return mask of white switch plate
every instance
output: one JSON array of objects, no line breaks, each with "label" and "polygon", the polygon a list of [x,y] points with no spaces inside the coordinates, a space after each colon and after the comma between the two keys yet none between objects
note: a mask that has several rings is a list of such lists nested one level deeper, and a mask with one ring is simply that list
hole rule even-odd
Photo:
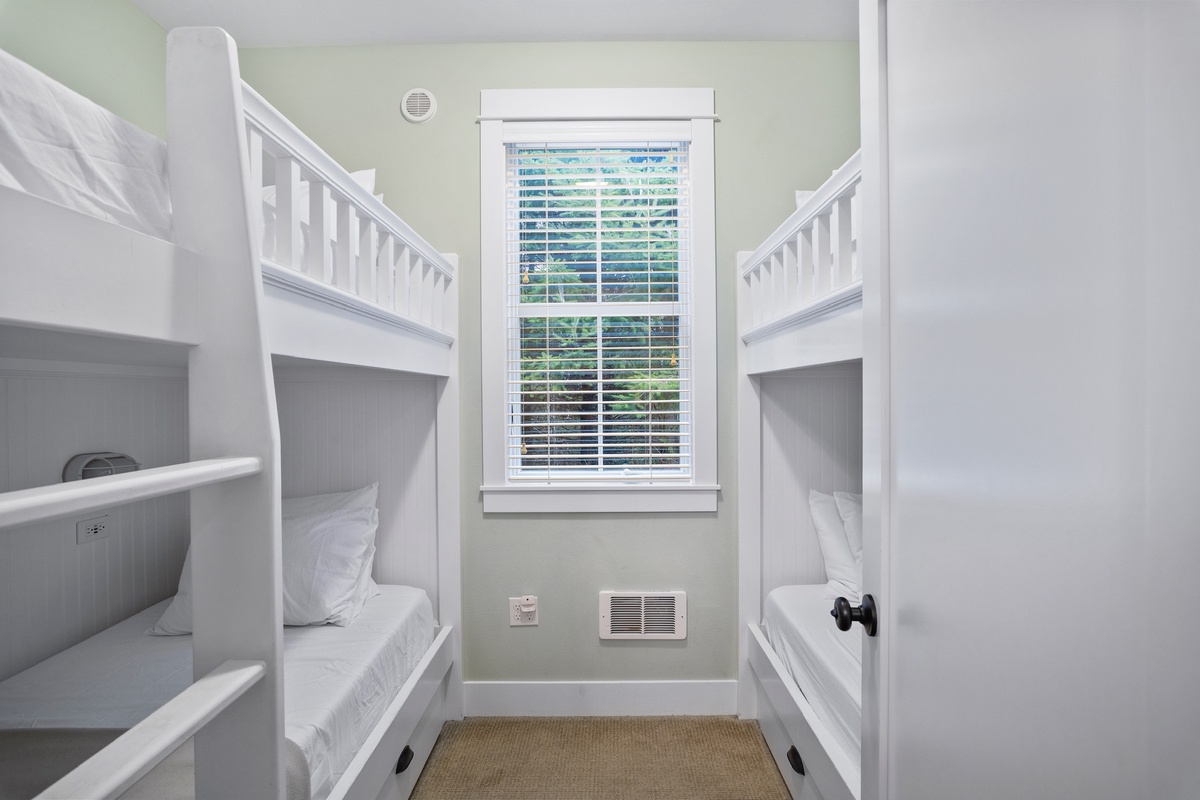
[{"label": "white switch plate", "polygon": [[77,544],[82,544],[104,538],[110,535],[110,524],[108,514],[79,521],[76,524]]},{"label": "white switch plate", "polygon": [[509,618],[510,626],[538,626],[538,605],[536,596],[509,597]]}]

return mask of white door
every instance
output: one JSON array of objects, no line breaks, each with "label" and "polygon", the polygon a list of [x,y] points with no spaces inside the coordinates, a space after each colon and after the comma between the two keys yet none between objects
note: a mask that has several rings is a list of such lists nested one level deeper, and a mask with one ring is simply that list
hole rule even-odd
[{"label": "white door", "polygon": [[[872,122],[867,69],[873,43],[864,38],[864,158],[872,135],[886,130],[882,246],[864,369],[879,369],[877,386],[865,382],[868,508],[877,514],[876,560],[865,578],[882,606],[882,634],[864,653],[864,797],[913,800],[1194,798],[1200,796],[1200,648],[1193,618],[1200,557],[1200,362],[1200,8],[1196,2],[958,2],[954,0],[890,0],[885,5],[886,113]],[[866,0],[864,27],[877,3]]]}]

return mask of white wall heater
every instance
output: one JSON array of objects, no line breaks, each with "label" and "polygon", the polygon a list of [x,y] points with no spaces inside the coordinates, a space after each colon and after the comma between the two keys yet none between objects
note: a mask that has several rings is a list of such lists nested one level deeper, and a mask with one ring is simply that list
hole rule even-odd
[{"label": "white wall heater", "polygon": [[624,639],[669,640],[686,638],[686,593],[681,591],[661,592],[632,592],[600,591],[599,596],[599,638],[604,639]]}]

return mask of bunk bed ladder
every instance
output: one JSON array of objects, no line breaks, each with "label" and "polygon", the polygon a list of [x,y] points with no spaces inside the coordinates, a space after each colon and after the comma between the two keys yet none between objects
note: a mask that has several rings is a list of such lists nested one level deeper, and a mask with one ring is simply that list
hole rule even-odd
[{"label": "bunk bed ladder", "polygon": [[176,245],[197,255],[198,273],[195,297],[181,298],[196,305],[199,344],[189,351],[188,368],[189,463],[0,494],[0,528],[42,521],[181,491],[190,491],[193,586],[193,669],[196,682],[43,793],[42,798],[117,797],[189,738],[194,740],[196,797],[202,800],[233,797],[284,798],[279,430],[270,360],[262,317],[262,282],[258,236],[252,234],[250,192],[241,86],[235,44],[224,31],[214,28],[182,28],[168,34],[169,169]]},{"label": "bunk bed ladder", "polygon": [[[264,662],[225,660],[195,683],[39,795],[39,799],[52,800],[86,797],[106,798],[117,797],[264,677]],[[0,530],[74,516],[122,504],[213,485],[261,474],[263,461],[253,456],[211,459],[4,493],[0,495]]]}]

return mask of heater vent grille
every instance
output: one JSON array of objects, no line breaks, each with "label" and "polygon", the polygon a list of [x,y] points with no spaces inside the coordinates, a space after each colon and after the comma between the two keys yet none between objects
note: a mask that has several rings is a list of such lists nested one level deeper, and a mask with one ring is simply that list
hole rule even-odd
[{"label": "heater vent grille", "polygon": [[601,639],[686,639],[686,592],[624,592],[602,591],[599,595],[599,635]]}]

